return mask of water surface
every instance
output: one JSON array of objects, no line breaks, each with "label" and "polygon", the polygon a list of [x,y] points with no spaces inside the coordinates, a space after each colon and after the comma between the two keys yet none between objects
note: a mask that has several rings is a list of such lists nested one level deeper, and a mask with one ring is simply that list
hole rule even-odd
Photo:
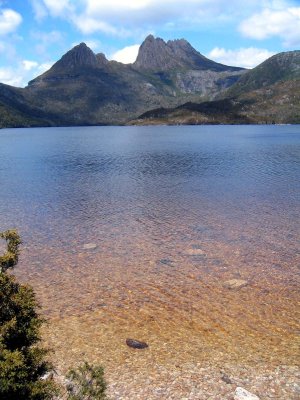
[{"label": "water surface", "polygon": [[[34,285],[46,315],[55,322],[56,335],[52,342],[63,341],[64,334],[74,341],[74,357],[83,345],[92,354],[93,344],[101,331],[103,346],[113,335],[118,341],[130,334],[158,343],[163,340],[173,344],[173,349],[190,358],[203,353],[202,342],[221,352],[245,354],[245,347],[251,349],[251,357],[257,361],[261,357],[292,361],[296,356],[297,313],[299,252],[299,222],[300,126],[195,126],[191,127],[100,127],[13,129],[0,131],[0,230],[17,227],[22,235],[23,251],[16,272],[20,279]],[[224,287],[224,282],[231,279],[243,279],[249,284],[237,291]],[[192,351],[182,349],[182,339],[188,337],[193,341]],[[90,345],[80,343],[80,331],[86,331]],[[95,249],[86,249],[86,244],[92,244]],[[163,357],[174,356],[171,351]]]}]

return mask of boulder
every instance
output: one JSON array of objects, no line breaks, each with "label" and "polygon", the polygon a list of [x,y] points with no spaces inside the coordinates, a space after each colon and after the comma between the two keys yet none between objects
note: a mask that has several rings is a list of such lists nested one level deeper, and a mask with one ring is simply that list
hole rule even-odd
[{"label": "boulder", "polygon": [[86,250],[92,250],[97,248],[98,247],[97,244],[93,243],[87,243],[83,245],[83,249]]},{"label": "boulder", "polygon": [[144,342],[143,342],[133,339],[128,338],[127,340],[126,338],[126,342],[127,346],[131,347],[132,348],[139,349],[143,349],[148,347],[148,344]]},{"label": "boulder", "polygon": [[248,282],[246,280],[238,279],[230,279],[232,280],[225,281],[223,285],[225,288],[230,289],[240,289],[248,285]]},{"label": "boulder", "polygon": [[201,256],[205,255],[205,253],[202,249],[198,248],[190,248],[185,251],[185,255],[194,256]]},{"label": "boulder", "polygon": [[253,394],[245,389],[241,387],[237,387],[235,391],[234,398],[234,400],[260,400],[259,397],[254,394]]}]

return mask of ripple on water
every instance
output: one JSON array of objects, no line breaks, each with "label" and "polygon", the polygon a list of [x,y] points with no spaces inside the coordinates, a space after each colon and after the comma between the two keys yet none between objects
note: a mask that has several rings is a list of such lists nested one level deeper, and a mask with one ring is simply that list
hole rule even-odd
[{"label": "ripple on water", "polygon": [[[295,337],[298,327],[296,302],[299,298],[297,238],[300,234],[297,219],[299,212],[299,128],[295,127],[193,127],[127,128],[109,127],[11,131],[10,135],[0,133],[1,229],[18,227],[24,242],[17,273],[22,280],[31,282],[37,292],[45,313],[51,318],[53,332],[47,331],[49,343],[59,348],[67,341],[73,344],[75,358],[84,350],[93,359],[92,348],[100,359],[104,354],[121,363],[124,349],[117,346],[128,337],[139,337],[151,344],[151,353],[158,361],[177,358],[183,361],[212,357],[221,360],[224,353],[228,358],[252,361],[264,360],[293,363],[297,356]],[[228,290],[225,283],[232,280],[248,282],[244,287]],[[113,337],[116,342],[112,349],[109,344]]]}]

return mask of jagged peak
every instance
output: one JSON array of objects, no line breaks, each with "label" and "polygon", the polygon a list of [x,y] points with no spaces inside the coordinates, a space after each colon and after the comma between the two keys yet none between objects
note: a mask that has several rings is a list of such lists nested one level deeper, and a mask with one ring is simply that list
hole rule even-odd
[{"label": "jagged peak", "polygon": [[147,36],[144,40],[144,42],[149,41],[155,40],[155,38],[153,34],[151,34],[147,35]]},{"label": "jagged peak", "polygon": [[143,43],[148,42],[152,42],[158,40],[163,41],[163,39],[154,37],[154,36],[153,34],[149,34],[145,39]]},{"label": "jagged peak", "polygon": [[152,35],[148,35],[144,41],[140,46],[137,58],[133,65],[137,68],[146,69],[160,69],[162,70],[167,69],[170,67],[176,67],[176,60],[173,60],[172,49],[168,47],[167,43],[161,38],[156,38]]},{"label": "jagged peak", "polygon": [[182,38],[180,39],[170,40],[166,42],[160,38],[156,38],[152,35],[148,35],[140,47],[137,58],[133,66],[138,69],[147,70],[166,71],[174,69],[180,69],[187,68],[199,70],[206,70],[208,69],[216,71],[238,70],[239,68],[230,67],[220,64],[208,59],[196,50],[187,40]]},{"label": "jagged peak", "polygon": [[104,53],[98,53],[97,55],[96,53],[96,58],[98,62],[99,67],[100,66],[103,65],[107,65],[109,62],[106,57]]},{"label": "jagged peak", "polygon": [[65,54],[62,57],[56,64],[65,68],[71,69],[80,66],[89,66],[96,67],[98,63],[97,58],[93,51],[83,42],[75,46]]},{"label": "jagged peak", "polygon": [[86,44],[85,42],[83,42],[79,43],[79,44],[74,46],[73,49],[78,48],[89,48]]},{"label": "jagged peak", "polygon": [[182,45],[186,45],[191,46],[189,42],[185,39],[183,38],[178,39],[168,40],[167,43],[169,45],[175,44]]}]

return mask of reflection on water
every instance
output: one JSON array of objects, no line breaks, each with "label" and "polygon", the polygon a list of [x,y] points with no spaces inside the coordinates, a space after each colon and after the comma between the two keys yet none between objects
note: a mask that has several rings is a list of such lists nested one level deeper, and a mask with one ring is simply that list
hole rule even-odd
[{"label": "reflection on water", "polygon": [[[16,227],[20,230],[24,243],[17,273],[21,279],[34,285],[46,314],[56,321],[57,336],[63,338],[62,330],[78,345],[79,326],[89,334],[91,349],[100,325],[106,327],[107,340],[131,333],[153,341],[163,338],[181,349],[181,354],[192,354],[183,350],[182,338],[188,336],[196,343],[192,355],[204,354],[200,342],[224,352],[246,356],[245,347],[251,349],[248,355],[257,361],[260,357],[293,361],[297,355],[295,344],[297,328],[296,306],[298,283],[299,193],[300,129],[296,126],[268,127],[220,127],[110,127],[66,128],[3,130],[0,134],[0,176],[1,188],[0,221],[1,229]],[[223,283],[231,279],[247,280],[247,286],[235,292],[226,288]],[[86,243],[93,243],[93,249],[84,249]],[[68,321],[68,330],[62,321]]]}]

